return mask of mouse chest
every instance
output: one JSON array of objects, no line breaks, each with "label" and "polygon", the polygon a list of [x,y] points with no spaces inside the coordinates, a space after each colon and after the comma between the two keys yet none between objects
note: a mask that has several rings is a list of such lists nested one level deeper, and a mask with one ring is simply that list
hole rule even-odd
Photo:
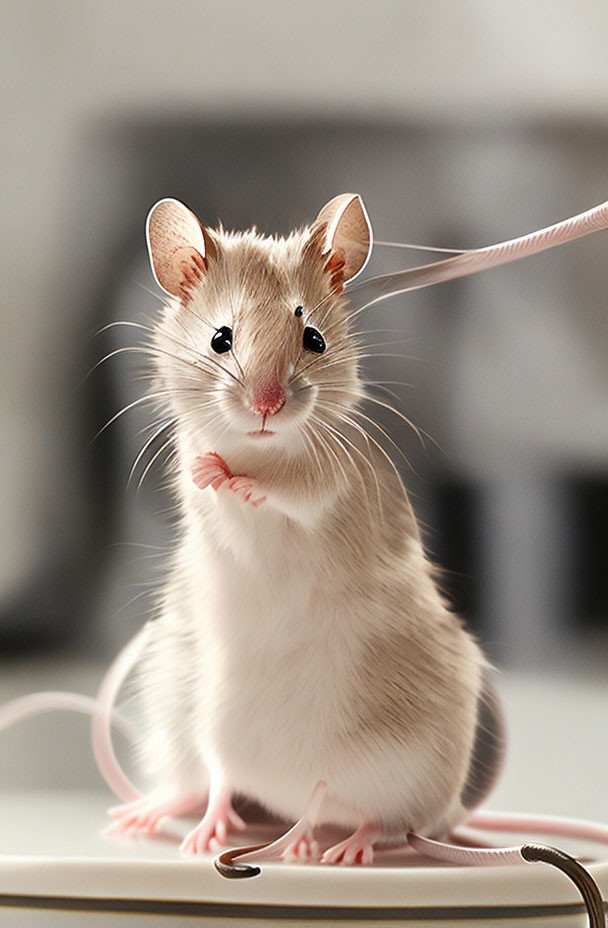
[{"label": "mouse chest", "polygon": [[338,579],[335,568],[329,569],[331,554],[319,540],[319,535],[305,529],[286,516],[273,510],[254,509],[244,506],[240,501],[229,499],[211,500],[216,504],[204,512],[204,517],[198,526],[192,553],[204,574],[212,570],[215,578],[210,581],[222,587],[222,598],[242,600],[242,591],[246,589],[249,604],[253,608],[264,599],[266,607],[280,599],[283,608],[305,598],[307,589],[322,586],[326,588],[332,574]]},{"label": "mouse chest", "polygon": [[[301,609],[295,608],[290,616],[276,616],[268,623],[268,614],[250,615],[254,623],[248,621],[238,640],[233,637],[224,651],[223,671],[214,719],[214,739],[219,755],[236,769],[265,770],[267,759],[280,755],[288,766],[297,769],[308,764],[320,751],[326,753],[335,740],[347,714],[348,693],[352,684],[354,656],[341,636],[329,630],[317,609],[320,604],[315,596],[309,596]],[[261,764],[261,749],[266,760]]]}]

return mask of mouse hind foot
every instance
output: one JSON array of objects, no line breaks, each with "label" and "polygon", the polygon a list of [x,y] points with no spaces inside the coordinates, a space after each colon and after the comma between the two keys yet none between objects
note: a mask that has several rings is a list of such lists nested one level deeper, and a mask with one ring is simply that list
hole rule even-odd
[{"label": "mouse hind foot", "polygon": [[230,829],[240,831],[245,830],[246,824],[231,805],[231,793],[228,787],[223,788],[211,792],[208,805],[202,820],[186,837],[179,848],[183,854],[194,855],[207,852],[211,850],[217,850],[226,844],[227,833]]},{"label": "mouse hind foot", "polygon": [[373,863],[374,857],[374,846],[381,836],[381,829],[371,823],[366,822],[346,839],[331,847],[324,852],[320,861],[325,864],[332,864],[349,865],[358,864],[369,865]]},{"label": "mouse hind foot", "polygon": [[296,862],[301,863],[314,862],[319,860],[321,856],[320,849],[317,841],[315,840],[312,826],[308,825],[304,834],[295,838],[293,842],[286,847],[282,854],[283,859],[287,862]]},{"label": "mouse hind foot", "polygon": [[158,830],[163,819],[172,816],[177,817],[191,813],[204,806],[206,799],[206,795],[198,793],[187,793],[175,795],[157,793],[142,797],[129,803],[109,808],[108,813],[114,821],[107,828],[104,833],[109,834],[133,834],[140,833],[152,835]]}]

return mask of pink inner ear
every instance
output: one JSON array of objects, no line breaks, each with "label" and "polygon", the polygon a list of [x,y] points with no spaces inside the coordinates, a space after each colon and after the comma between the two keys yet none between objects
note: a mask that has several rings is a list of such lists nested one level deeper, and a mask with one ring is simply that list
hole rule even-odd
[{"label": "pink inner ear", "polygon": [[330,256],[325,265],[324,270],[331,274],[330,284],[332,290],[338,287],[342,288],[344,284],[344,271],[346,256],[343,248],[337,246],[330,254]]},{"label": "pink inner ear", "polygon": [[182,299],[186,302],[192,297],[194,291],[208,268],[205,260],[198,250],[190,246],[177,248],[172,257],[177,277],[177,288]]}]

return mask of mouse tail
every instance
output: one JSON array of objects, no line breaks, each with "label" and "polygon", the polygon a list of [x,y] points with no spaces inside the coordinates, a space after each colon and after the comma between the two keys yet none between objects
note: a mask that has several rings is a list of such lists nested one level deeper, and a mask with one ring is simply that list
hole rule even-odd
[{"label": "mouse tail", "polygon": [[105,675],[96,697],[91,697],[65,691],[43,691],[16,698],[0,706],[0,732],[27,718],[51,711],[75,711],[91,716],[92,720],[91,734],[93,751],[99,771],[110,789],[121,799],[126,802],[140,798],[141,794],[125,775],[114,753],[112,742],[112,728],[116,729],[130,741],[134,741],[134,734],[130,726],[114,708],[116,698],[127,676],[141,655],[148,639],[149,627],[148,622],[118,654]]},{"label": "mouse tail", "polygon": [[493,245],[466,251],[451,258],[398,272],[368,278],[347,287],[346,292],[349,297],[354,294],[365,303],[366,308],[395,295],[472,274],[517,260],[608,227],[608,201],[581,213],[537,231]]},{"label": "mouse tail", "polygon": [[[531,843],[501,848],[477,848],[440,842],[410,832],[408,836],[408,845],[424,856],[450,864],[476,866],[490,866],[540,862],[549,864],[567,875],[577,888],[583,899],[591,928],[607,928],[603,897],[599,886],[587,868],[574,858],[557,848],[535,843]],[[543,827],[551,826],[549,833],[589,838],[593,832],[593,840],[598,840],[598,829],[604,829],[604,843],[608,843],[608,828],[590,823],[579,823],[556,819],[552,820],[542,817]],[[534,826],[541,830],[540,818],[513,816],[513,830],[519,830],[522,822],[534,822]],[[558,830],[559,822],[566,825],[564,829]],[[493,818],[493,824],[479,827],[497,827]],[[504,816],[502,827],[509,816]]]},{"label": "mouse tail", "polygon": [[150,624],[148,621],[117,655],[107,671],[99,688],[95,702],[96,709],[92,717],[91,730],[91,740],[94,757],[100,773],[111,790],[124,802],[130,802],[141,798],[141,794],[125,774],[116,757],[112,742],[112,718],[117,697],[127,677],[141,656],[149,637]]},{"label": "mouse tail", "polygon": [[[408,844],[419,853],[431,858],[458,865],[487,866],[542,862],[552,865],[569,877],[582,895],[588,915],[590,928],[606,928],[606,919],[602,895],[598,885],[589,871],[579,861],[557,848],[530,842],[515,846],[494,848],[465,846],[431,840],[411,832],[408,836]],[[466,823],[467,828],[497,831],[518,832],[529,830],[542,834],[574,838],[608,844],[608,825],[583,820],[546,816],[536,816],[510,813],[476,812]]]}]

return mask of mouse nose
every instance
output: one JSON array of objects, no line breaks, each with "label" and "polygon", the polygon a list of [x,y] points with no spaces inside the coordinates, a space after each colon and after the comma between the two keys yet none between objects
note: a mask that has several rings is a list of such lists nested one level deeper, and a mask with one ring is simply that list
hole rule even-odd
[{"label": "mouse nose", "polygon": [[274,380],[266,383],[262,385],[254,391],[253,401],[251,402],[250,407],[254,412],[263,416],[273,415],[279,412],[285,402],[285,391],[278,381]]}]

